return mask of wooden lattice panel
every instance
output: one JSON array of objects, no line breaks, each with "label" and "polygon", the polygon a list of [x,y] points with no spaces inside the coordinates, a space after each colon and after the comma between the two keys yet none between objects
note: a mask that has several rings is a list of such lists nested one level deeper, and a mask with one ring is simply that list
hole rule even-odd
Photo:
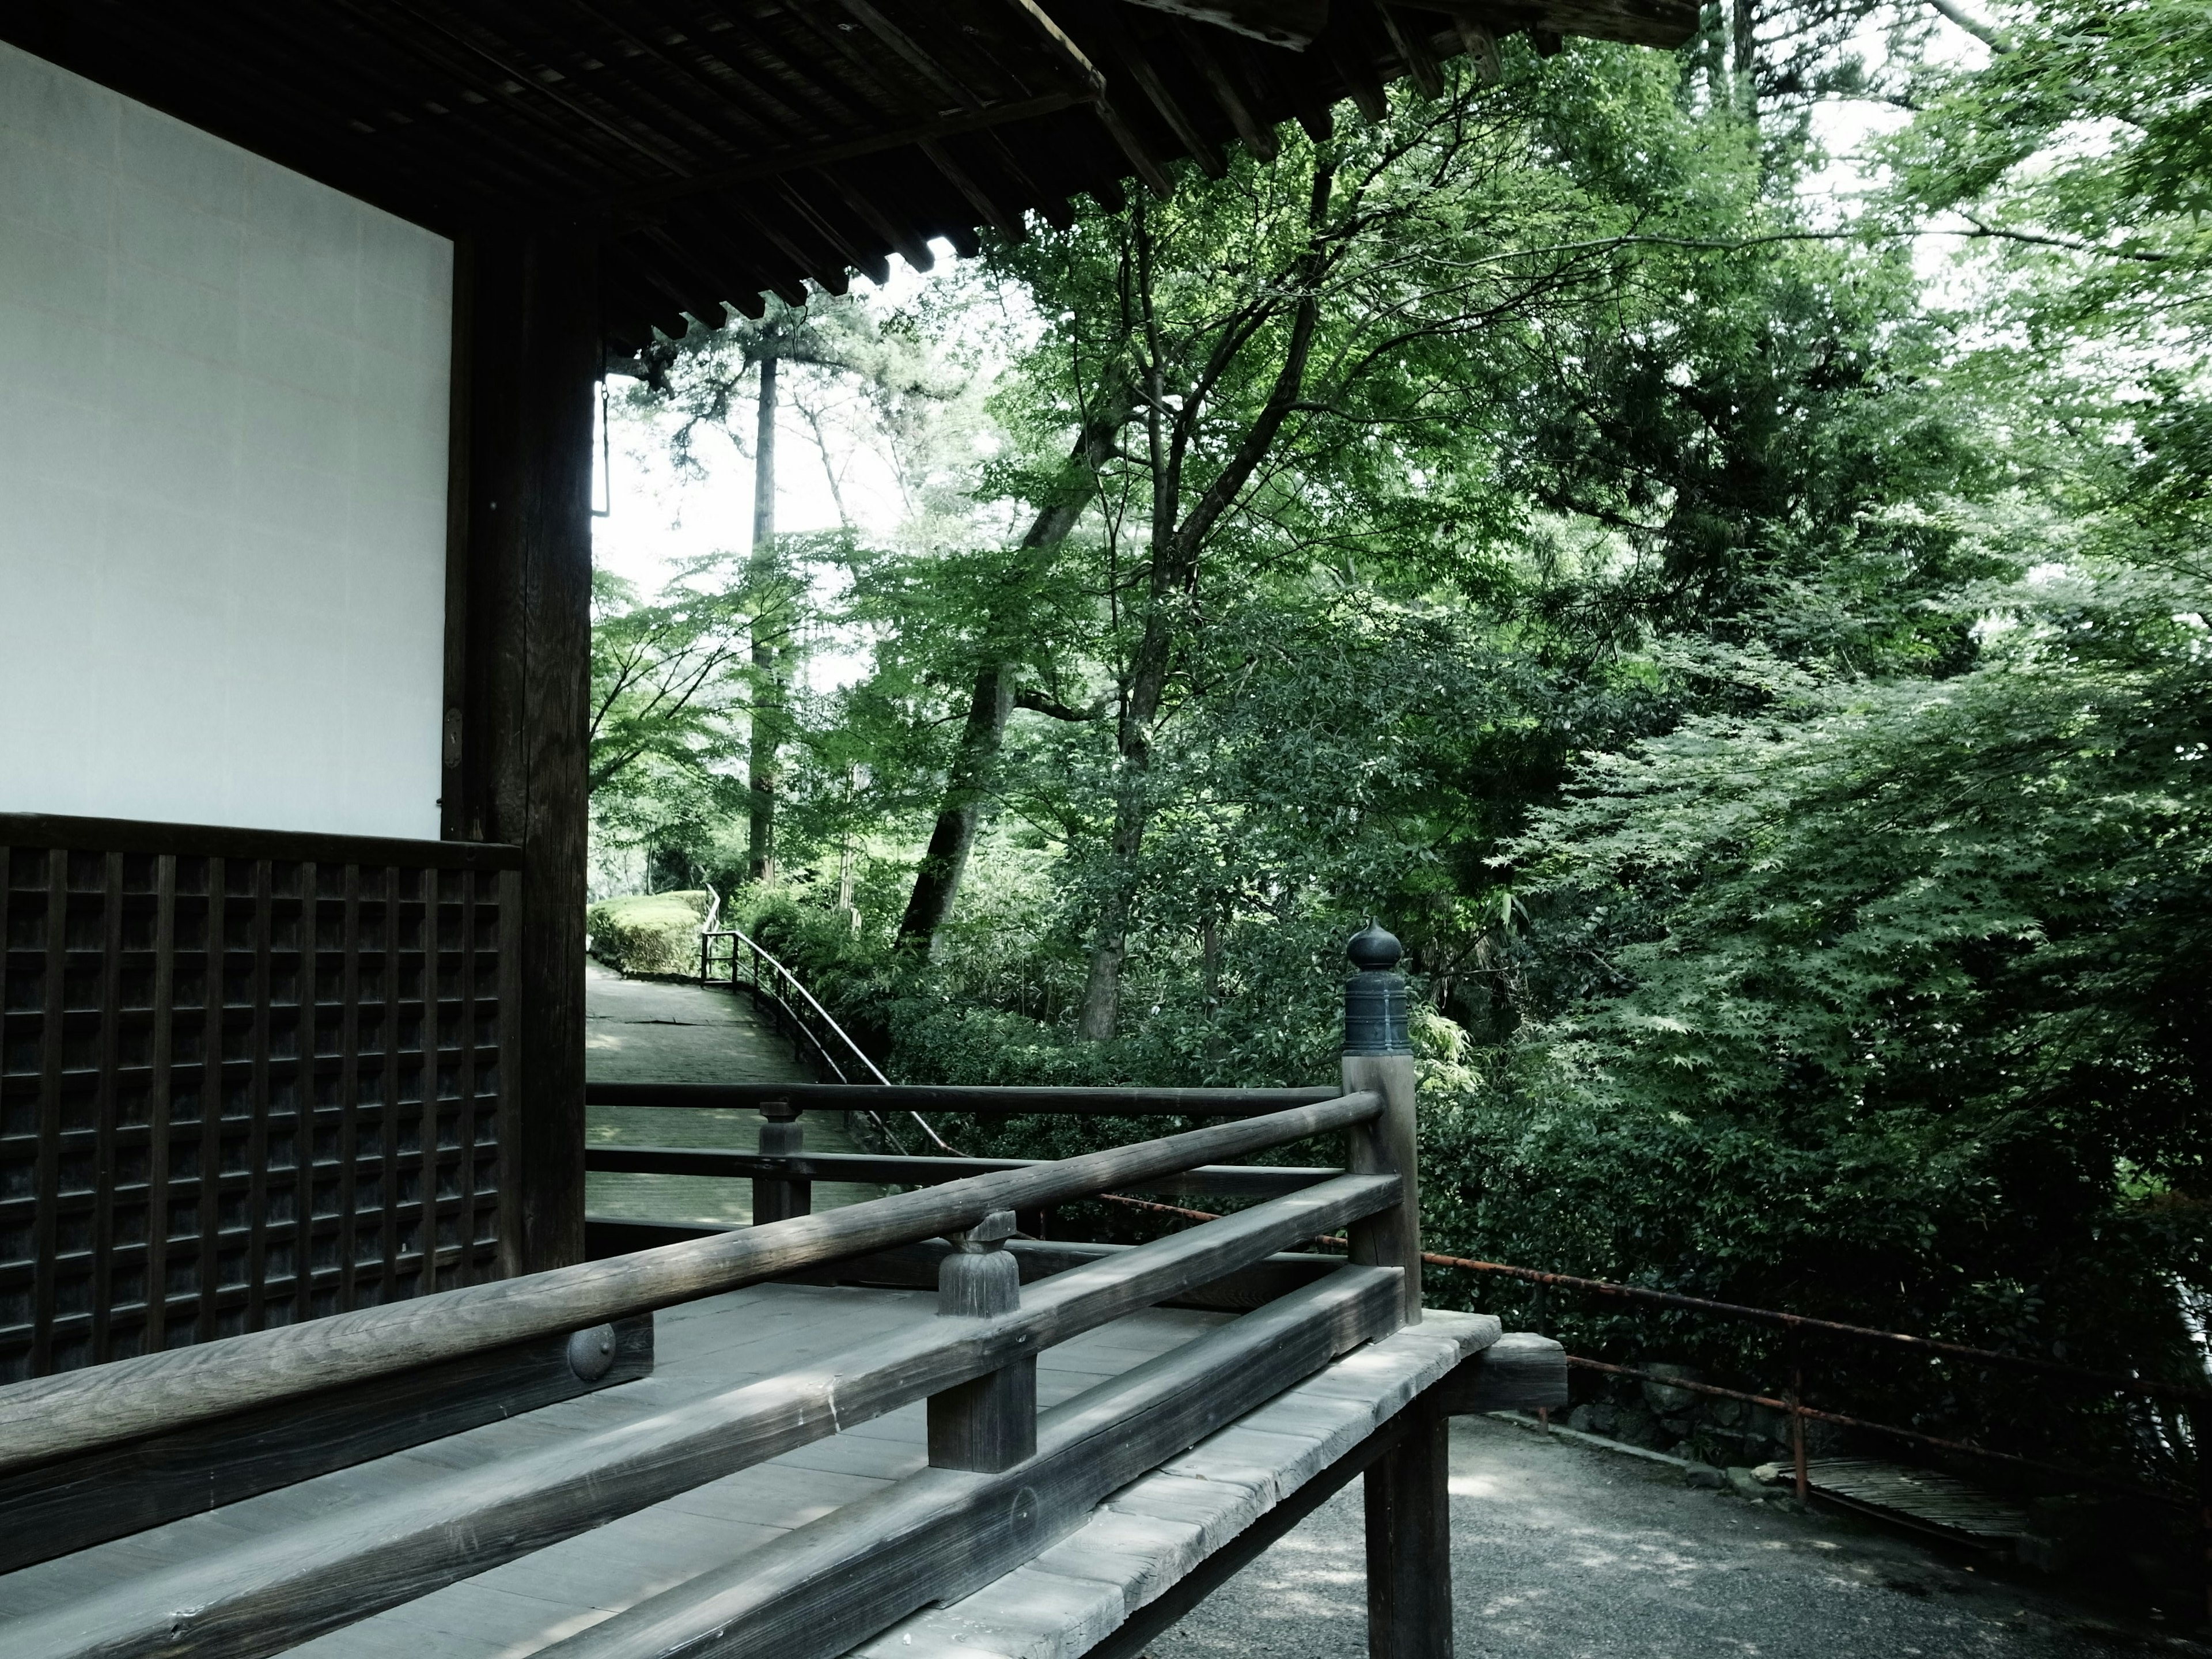
[{"label": "wooden lattice panel", "polygon": [[0,816],[0,1383],[499,1277],[506,1237],[501,1149],[507,1142],[501,1061],[520,884],[508,848],[264,836]]}]

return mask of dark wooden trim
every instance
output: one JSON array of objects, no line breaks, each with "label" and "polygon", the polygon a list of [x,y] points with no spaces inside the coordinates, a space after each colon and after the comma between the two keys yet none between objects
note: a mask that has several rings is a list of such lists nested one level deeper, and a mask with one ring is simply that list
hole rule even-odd
[{"label": "dark wooden trim", "polygon": [[446,532],[447,547],[441,715],[441,838],[448,841],[470,841],[469,802],[464,764],[468,735],[471,457],[477,294],[475,238],[464,236],[453,243]]},{"label": "dark wooden trim", "polygon": [[647,1376],[653,1368],[653,1322],[647,1315],[618,1322],[612,1369],[594,1382],[580,1378],[568,1363],[567,1334],[558,1334],[314,1397],[0,1477],[0,1509],[9,1522],[0,1533],[1,1573],[567,1399]]},{"label": "dark wooden trim", "polygon": [[1344,1090],[1330,1086],[1270,1089],[1174,1089],[814,1084],[652,1084],[598,1082],[586,1085],[585,1098],[589,1104],[732,1109],[786,1103],[796,1110],[957,1111],[979,1115],[1054,1114],[1135,1116],[1159,1115],[1232,1117],[1260,1115],[1337,1097]]},{"label": "dark wooden trim", "polygon": [[0,812],[0,846],[185,856],[441,868],[498,869],[520,867],[522,849],[508,845],[439,842],[28,813]]}]

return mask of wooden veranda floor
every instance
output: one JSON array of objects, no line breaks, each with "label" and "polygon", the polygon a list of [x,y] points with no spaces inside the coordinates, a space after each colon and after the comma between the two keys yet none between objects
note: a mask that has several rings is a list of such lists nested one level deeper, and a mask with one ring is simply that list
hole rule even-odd
[{"label": "wooden veranda floor", "polygon": [[[260,1546],[307,1528],[345,1528],[349,1513],[472,1471],[492,1479],[501,1463],[556,1441],[641,1423],[681,1403],[860,1346],[935,1315],[935,1297],[907,1291],[769,1284],[705,1300],[658,1315],[656,1370],[651,1377],[576,1398],[0,1577],[0,1651],[15,1659],[76,1649],[88,1628],[56,1644],[54,1615],[91,1614],[108,1598],[169,1595],[189,1602],[195,1580],[222,1577]],[[647,1598],[719,1567],[925,1467],[924,1411],[920,1404],[883,1416],[322,1636],[289,1651],[317,1659],[486,1659],[534,1654]],[[1485,1339],[1470,1316],[1441,1315],[1435,1323],[1355,1353],[1291,1392],[1321,1390],[1316,1400],[1263,1408],[1294,1417],[1234,1446],[1211,1497],[1229,1506],[1212,1523],[1107,1517],[1189,1536],[1165,1555],[1194,1565]],[[1038,1360],[1038,1407],[1047,1410],[1203,1335],[1231,1315],[1155,1308],[1048,1350]],[[1127,1591],[1085,1578],[1050,1651],[1079,1653],[1115,1621]],[[918,1659],[941,1644],[927,1640],[927,1612],[902,1625],[898,1650]],[[966,1652],[1030,1650],[1035,1644],[969,1644]],[[1139,1580],[1163,1577],[1158,1559],[1131,1570]],[[1254,1465],[1254,1445],[1281,1464],[1279,1470]],[[966,1615],[971,1623],[988,1610],[988,1590]],[[1035,1584],[1016,1588],[1019,1604],[1035,1600]]]}]

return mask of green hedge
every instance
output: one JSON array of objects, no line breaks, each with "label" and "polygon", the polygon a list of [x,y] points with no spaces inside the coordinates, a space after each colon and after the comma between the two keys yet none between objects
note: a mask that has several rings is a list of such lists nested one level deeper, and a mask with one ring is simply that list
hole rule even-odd
[{"label": "green hedge", "polygon": [[700,931],[709,900],[705,891],[681,890],[610,899],[588,908],[587,927],[592,955],[627,974],[695,975],[698,969]]}]

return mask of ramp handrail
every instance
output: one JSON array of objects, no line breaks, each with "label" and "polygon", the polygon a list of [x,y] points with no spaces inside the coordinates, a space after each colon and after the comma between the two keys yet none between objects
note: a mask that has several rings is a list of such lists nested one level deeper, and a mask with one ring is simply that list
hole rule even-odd
[{"label": "ramp handrail", "polygon": [[[866,1052],[787,967],[743,931],[733,927],[714,928],[712,923],[720,908],[719,895],[701,935],[700,984],[726,983],[737,988],[738,945],[744,948],[750,971],[745,984],[757,1003],[765,1002],[796,1035],[804,1038],[842,1084],[853,1085],[858,1073],[863,1073],[877,1085],[887,1085],[889,1080]],[[729,957],[730,976],[726,982],[713,978],[713,945],[721,939],[733,944]],[[799,1000],[797,1007],[775,986],[777,982],[787,987]],[[775,975],[775,981],[763,984],[763,964]]]}]

